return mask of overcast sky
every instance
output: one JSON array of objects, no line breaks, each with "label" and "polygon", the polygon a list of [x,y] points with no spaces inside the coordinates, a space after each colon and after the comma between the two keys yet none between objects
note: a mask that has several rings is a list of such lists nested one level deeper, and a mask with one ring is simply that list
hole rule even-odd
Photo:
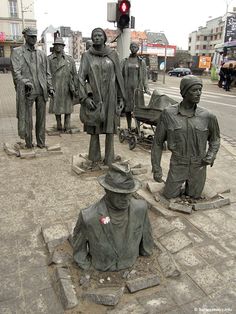
[{"label": "overcast sky", "polygon": [[[166,0],[162,1],[154,0],[131,0],[131,15],[135,16],[135,30],[140,31],[148,30],[154,32],[164,32],[170,44],[176,45],[181,48],[187,49],[188,45],[188,35],[193,31],[197,30],[199,26],[204,26],[207,20],[224,15],[226,11],[227,4],[228,2],[230,11],[236,4],[236,0]],[[35,0],[35,13],[37,21],[37,26],[40,34],[45,28],[51,24],[55,27],[62,26],[70,26],[75,31],[81,31],[84,36],[90,36],[92,29],[96,27],[109,28],[114,29],[113,23],[107,22],[107,2],[117,2],[113,0],[67,0],[63,1],[59,0]]]}]

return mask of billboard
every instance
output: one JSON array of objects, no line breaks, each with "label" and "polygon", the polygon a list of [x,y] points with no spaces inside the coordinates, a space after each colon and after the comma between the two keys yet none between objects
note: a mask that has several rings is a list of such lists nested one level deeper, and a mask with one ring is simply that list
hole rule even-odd
[{"label": "billboard", "polygon": [[226,22],[225,31],[225,35],[224,42],[229,42],[235,40],[236,40],[236,15],[231,15],[233,16],[228,16]]},{"label": "billboard", "polygon": [[199,56],[199,62],[198,67],[201,68],[206,68],[210,69],[211,65],[211,57],[201,56]]},{"label": "billboard", "polygon": [[162,45],[155,43],[149,43],[143,42],[142,45],[141,53],[144,54],[148,54],[161,56],[165,56],[165,52],[167,57],[174,57],[176,52],[176,46],[170,45]]}]

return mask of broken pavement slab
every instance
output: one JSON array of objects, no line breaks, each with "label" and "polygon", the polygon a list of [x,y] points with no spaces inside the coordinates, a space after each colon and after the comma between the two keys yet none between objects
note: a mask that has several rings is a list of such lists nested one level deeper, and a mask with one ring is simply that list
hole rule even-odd
[{"label": "broken pavement slab", "polygon": [[19,151],[17,151],[13,148],[12,147],[9,143],[3,143],[3,148],[7,155],[12,156],[20,157],[18,156],[20,156]]},{"label": "broken pavement slab", "polygon": [[193,204],[193,209],[197,211],[198,210],[216,209],[230,204],[230,199],[228,198],[222,198],[217,200],[209,202],[199,202],[195,204]]},{"label": "broken pavement slab", "polygon": [[181,273],[179,268],[175,261],[174,257],[169,253],[166,251],[167,252],[162,252],[157,258],[158,262],[163,273],[166,278],[171,277],[176,277],[180,276]]},{"label": "broken pavement slab", "polygon": [[49,252],[52,253],[58,245],[59,245],[65,242],[69,237],[69,232],[67,228],[62,224],[57,224],[47,227],[42,227],[42,232],[44,240],[47,245]]},{"label": "broken pavement slab", "polygon": [[36,157],[36,155],[35,150],[31,149],[33,150],[24,150],[20,149],[19,151],[19,155],[21,159],[31,159]]},{"label": "broken pavement slab", "polygon": [[89,291],[89,290],[84,293],[83,293],[82,297],[90,301],[99,304],[108,305],[112,306],[113,305],[119,304],[118,303],[123,295],[124,291],[124,287],[103,287],[105,288],[100,288],[94,289]]},{"label": "broken pavement slab", "polygon": [[188,206],[189,205],[185,205],[171,201],[169,205],[169,209],[172,209],[170,210],[186,213],[191,214],[192,210],[192,205]]},{"label": "broken pavement slab", "polygon": [[128,280],[126,283],[128,290],[132,293],[148,288],[155,286],[160,285],[160,280],[159,276],[152,274],[154,275],[146,275],[148,276],[141,277],[134,279]]},{"label": "broken pavement slab", "polygon": [[165,184],[164,183],[164,182],[161,183],[149,181],[147,183],[147,189],[150,193],[154,194],[158,193],[163,189]]},{"label": "broken pavement slab", "polygon": [[64,268],[57,267],[55,270],[54,277],[54,288],[56,293],[61,301],[62,304],[65,310],[74,308],[74,307],[78,305],[78,299],[75,290],[75,288],[72,282],[68,269]]}]

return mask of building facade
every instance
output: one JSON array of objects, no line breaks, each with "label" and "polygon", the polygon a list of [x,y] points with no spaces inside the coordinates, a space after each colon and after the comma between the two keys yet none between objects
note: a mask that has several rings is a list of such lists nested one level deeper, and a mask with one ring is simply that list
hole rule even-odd
[{"label": "building facade", "polygon": [[11,53],[12,48],[19,46],[23,44],[23,39],[22,32],[23,28],[31,26],[36,28],[36,23],[34,9],[34,4],[33,0],[1,0],[0,3],[0,57],[9,57]]},{"label": "building facade", "polygon": [[222,43],[224,41],[224,37],[225,21],[222,17],[218,17],[210,20],[206,22],[206,26],[204,27],[199,27],[197,31],[193,31],[189,36],[188,43],[188,50],[192,57],[193,56],[207,56],[212,57],[215,51],[215,45]]}]

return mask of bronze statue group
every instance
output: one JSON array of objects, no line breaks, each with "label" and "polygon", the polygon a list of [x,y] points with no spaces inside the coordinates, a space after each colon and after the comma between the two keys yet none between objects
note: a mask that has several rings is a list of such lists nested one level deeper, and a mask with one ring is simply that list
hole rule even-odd
[{"label": "bronze statue group", "polygon": [[[11,58],[12,64],[12,73],[16,91],[18,134],[25,142],[27,148],[33,148],[32,129],[32,108],[34,102],[36,107],[36,141],[39,148],[45,147],[45,134],[46,102],[50,96],[49,112],[55,114],[58,131],[69,132],[74,100],[79,98],[81,121],[84,125],[84,130],[90,137],[88,159],[94,163],[102,161],[99,134],[105,134],[105,156],[103,162],[110,167],[106,174],[98,177],[98,181],[105,190],[105,195],[95,203],[80,212],[73,236],[74,259],[82,269],[94,268],[103,271],[115,271],[131,267],[139,255],[149,256],[152,252],[153,246],[152,235],[146,201],[134,199],[132,195],[140,186],[140,182],[133,178],[129,164],[114,163],[114,136],[117,132],[122,110],[126,115],[128,128],[131,129],[134,104],[134,90],[138,88],[149,94],[146,64],[137,54],[139,48],[136,42],[130,44],[131,55],[120,63],[117,52],[106,45],[107,37],[102,28],[95,28],[91,33],[92,44],[82,56],[79,70],[77,74],[74,59],[64,53],[64,43],[62,38],[56,38],[53,47],[53,53],[47,57],[42,51],[34,49],[37,39],[37,30],[27,27],[23,32],[25,44],[13,50]],[[180,103],[169,106],[163,111],[156,129],[151,155],[153,177],[155,181],[162,182],[161,156],[165,141],[172,154],[167,178],[163,194],[168,199],[177,197],[183,194],[196,199],[200,198],[205,184],[207,165],[213,166],[220,143],[220,133],[216,116],[205,109],[198,106],[202,91],[202,79],[190,75],[181,79],[180,90],[183,99]],[[64,113],[64,127],[61,118]]]}]

